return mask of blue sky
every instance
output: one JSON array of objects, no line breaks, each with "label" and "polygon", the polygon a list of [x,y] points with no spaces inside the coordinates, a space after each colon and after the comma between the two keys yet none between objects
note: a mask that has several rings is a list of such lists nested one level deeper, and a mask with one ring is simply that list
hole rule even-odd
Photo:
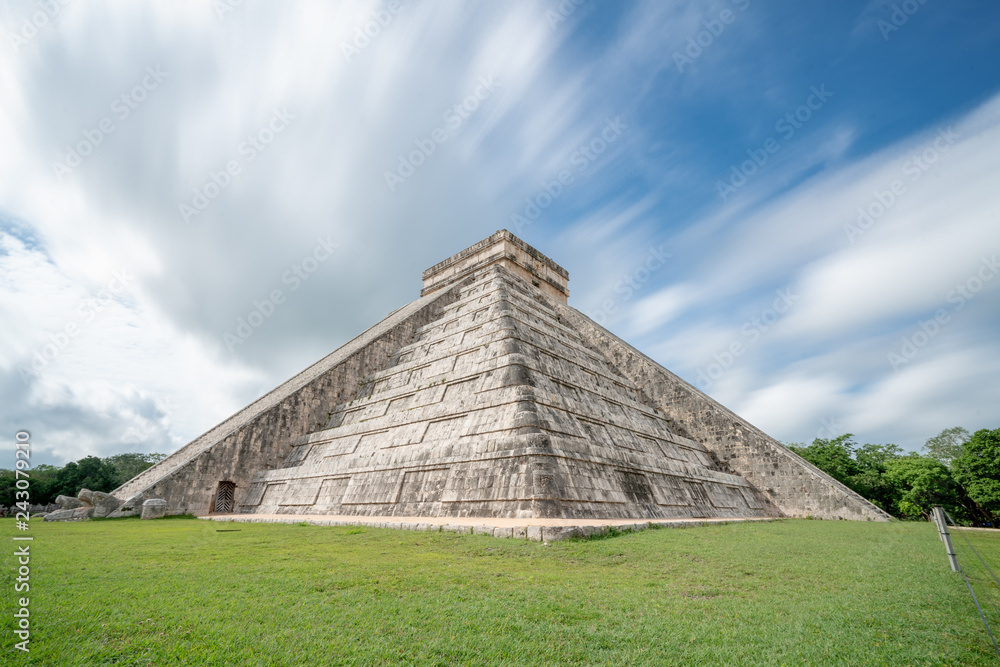
[{"label": "blue sky", "polygon": [[126,451],[171,452],[418,295],[421,270],[505,227],[569,269],[572,304],[780,440],[795,443],[852,431],[861,442],[893,442],[912,451],[946,427],[995,428],[1000,422],[1000,267],[1000,5],[981,2],[641,2],[287,2],[5,4],[0,9],[0,362],[0,428],[32,431],[37,464]]}]

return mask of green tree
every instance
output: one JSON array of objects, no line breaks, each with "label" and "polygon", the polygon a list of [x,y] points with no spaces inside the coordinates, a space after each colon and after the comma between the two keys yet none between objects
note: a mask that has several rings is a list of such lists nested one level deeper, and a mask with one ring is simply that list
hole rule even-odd
[{"label": "green tree", "polygon": [[13,470],[4,469],[0,471],[0,504],[4,507],[9,507],[15,503],[15,493],[16,489],[15,484],[15,474]]},{"label": "green tree", "polygon": [[[29,503],[33,505],[39,504],[46,505],[53,502],[55,496],[54,489],[57,473],[59,469],[50,465],[40,464],[30,469]],[[0,469],[0,505],[8,507],[16,503],[16,476],[13,470]]]},{"label": "green tree", "polygon": [[890,513],[897,513],[897,504],[901,491],[892,480],[886,477],[887,463],[901,456],[902,450],[894,444],[868,444],[858,447],[853,440],[853,434],[844,434],[831,439],[816,438],[810,446],[790,445],[790,449],[868,500]]},{"label": "green tree", "polygon": [[904,452],[901,448],[893,444],[866,444],[854,451],[856,460],[861,467],[865,469],[877,469],[884,470],[888,463],[903,456]]},{"label": "green tree", "polygon": [[167,456],[163,454],[124,453],[105,458],[104,463],[111,466],[115,472],[114,488],[120,486]]},{"label": "green tree", "polygon": [[916,454],[897,458],[887,463],[886,479],[899,490],[894,514],[903,518],[929,518],[931,508],[935,505],[942,505],[954,516],[965,518],[966,511],[959,501],[961,491],[953,478],[950,469],[937,459]]},{"label": "green tree", "polygon": [[903,492],[897,481],[887,475],[890,464],[903,455],[903,451],[895,444],[866,444],[856,450],[854,454],[857,471],[848,482],[848,486],[889,513],[893,513]]},{"label": "green tree", "polygon": [[844,434],[831,439],[816,438],[811,445],[807,446],[792,444],[788,446],[792,451],[844,484],[850,486],[849,481],[858,471],[857,463],[853,458],[855,444],[852,439],[854,434]]},{"label": "green tree", "polygon": [[31,503],[46,505],[52,503],[57,495],[56,489],[57,477],[59,468],[48,464],[40,464],[35,466],[31,470],[31,484],[30,488],[31,494]]},{"label": "green tree", "polygon": [[927,515],[931,506],[941,503],[958,521],[981,521],[981,514],[955,479],[947,465],[936,459],[918,454],[904,454],[903,450],[894,444],[867,444],[859,446],[854,442],[852,434],[845,434],[829,440],[817,438],[807,447],[792,445],[791,449],[860,495],[894,516],[906,519],[918,519]]},{"label": "green tree", "polygon": [[[64,495],[75,497],[81,489],[86,488],[95,491],[110,492],[147,468],[166,457],[164,454],[125,453],[101,459],[90,455],[76,462],[71,462],[60,468],[45,464],[36,465],[30,469],[30,504],[47,505],[54,502],[57,496]],[[0,506],[9,507],[15,503],[15,474],[13,470],[0,469]]]},{"label": "green tree", "polygon": [[990,523],[996,527],[1000,513],[1000,428],[992,430],[984,429],[975,432],[969,440],[962,445],[962,450],[952,463],[952,468],[955,479],[963,486],[972,500],[988,515]]},{"label": "green tree", "polygon": [[960,455],[964,443],[970,439],[969,431],[961,427],[953,427],[944,430],[936,436],[927,440],[923,448],[927,455],[942,462],[946,465],[950,465],[953,459]]},{"label": "green tree", "polygon": [[88,456],[76,462],[69,463],[57,472],[55,487],[56,495],[76,496],[83,487],[93,491],[109,492],[115,488],[117,476],[115,467],[94,456]]}]

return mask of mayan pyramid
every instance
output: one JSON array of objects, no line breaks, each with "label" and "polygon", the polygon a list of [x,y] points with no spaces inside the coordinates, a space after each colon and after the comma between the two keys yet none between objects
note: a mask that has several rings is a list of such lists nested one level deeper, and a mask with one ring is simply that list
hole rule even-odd
[{"label": "mayan pyramid", "polygon": [[390,517],[483,517],[587,519],[796,516],[885,520],[886,514],[568,305],[568,272],[505,229],[424,271],[422,297],[389,315],[381,322],[116,490],[113,495],[136,502],[151,497],[166,499],[171,512]]}]

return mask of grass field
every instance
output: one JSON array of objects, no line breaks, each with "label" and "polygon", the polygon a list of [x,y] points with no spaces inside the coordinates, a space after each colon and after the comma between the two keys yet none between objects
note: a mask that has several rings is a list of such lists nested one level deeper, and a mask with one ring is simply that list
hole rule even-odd
[{"label": "grass field", "polygon": [[[17,593],[12,520],[4,519],[2,665],[86,665],[567,664],[785,664],[998,665],[962,579],[951,572],[933,526],[926,523],[867,523],[791,520],[773,523],[653,530],[588,541],[565,541],[551,545],[468,535],[297,525],[229,524],[176,518],[144,522],[134,519],[55,524],[32,520],[30,573],[31,653],[15,651],[12,618]],[[980,532],[969,536],[994,565],[1000,563],[1000,536]]]}]

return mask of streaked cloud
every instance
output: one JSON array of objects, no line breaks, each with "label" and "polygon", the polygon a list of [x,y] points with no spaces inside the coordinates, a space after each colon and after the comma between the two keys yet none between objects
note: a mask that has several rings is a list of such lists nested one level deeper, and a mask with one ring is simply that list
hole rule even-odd
[{"label": "streaked cloud", "polygon": [[[1000,251],[996,159],[1000,143],[1000,79],[980,64],[1000,55],[989,31],[997,10],[926,7],[887,42],[877,32],[885,8],[875,3],[820,3],[801,12],[732,0],[674,3],[647,1],[617,5],[548,3],[401,3],[386,19],[386,2],[241,3],[222,13],[211,3],[69,3],[29,38],[12,41],[39,6],[27,1],[0,5],[6,51],[0,61],[0,319],[0,421],[5,429],[33,428],[41,455],[54,462],[122,451],[168,451],[192,438],[418,295],[420,271],[500,228],[508,227],[571,270],[571,302],[693,382],[739,342],[743,350],[705,389],[782,440],[810,439],[822,420],[835,418],[862,437],[915,447],[942,428],[996,426],[995,396],[981,386],[996,357],[997,281],[982,286],[959,310],[947,295],[974,276],[984,256]],[[725,201],[716,185],[771,138],[781,146]],[[672,56],[728,9],[735,18],[681,71]],[[942,308],[951,318],[901,366],[886,360]],[[860,235],[848,229],[896,179],[907,187]],[[788,136],[776,128],[821,86],[834,93]],[[958,135],[914,181],[906,163],[928,150],[949,127]],[[269,312],[238,345],[225,338],[263,309]],[[76,332],[45,364],[35,357],[72,325]],[[772,321],[768,314],[780,290],[790,290],[796,302]],[[412,170],[396,188],[386,186],[403,159]],[[513,226],[531,205],[539,210],[521,230]],[[84,303],[110,295],[91,318]],[[321,238],[333,249],[316,259]]]}]

